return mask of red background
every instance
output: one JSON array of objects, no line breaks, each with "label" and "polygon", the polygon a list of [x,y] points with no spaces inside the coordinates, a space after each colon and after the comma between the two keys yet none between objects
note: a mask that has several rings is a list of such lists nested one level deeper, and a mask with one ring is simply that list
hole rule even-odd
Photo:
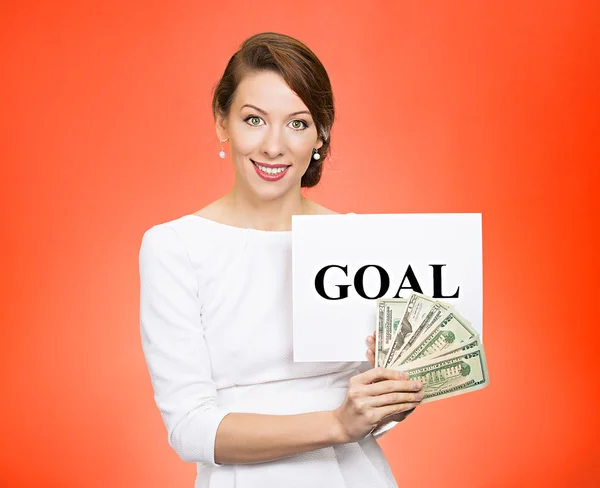
[{"label": "red background", "polygon": [[2,377],[0,479],[1,487],[193,487],[196,465],[183,463],[167,444],[166,431],[155,406],[140,343],[138,254],[142,233],[151,226],[195,211],[223,194],[234,181],[229,159],[221,161],[210,108],[211,89],[242,40],[260,31],[279,31],[299,38],[315,51],[329,71],[338,105],[331,150],[321,185],[307,195],[338,212],[377,213],[428,212],[482,212],[483,224],[485,346],[492,380],[487,389],[421,407],[409,419],[380,440],[400,486],[443,487],[600,487],[600,419],[598,403],[598,216],[600,9],[597,1],[315,2],[126,2],[104,1],[3,2],[1,8],[1,130],[2,304],[0,308]]}]

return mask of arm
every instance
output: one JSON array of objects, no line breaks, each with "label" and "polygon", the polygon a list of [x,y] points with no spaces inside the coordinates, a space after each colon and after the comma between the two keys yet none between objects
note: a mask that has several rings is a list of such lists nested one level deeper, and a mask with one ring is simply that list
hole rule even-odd
[{"label": "arm", "polygon": [[258,462],[280,458],[332,445],[359,441],[379,427],[383,418],[390,418],[415,408],[422,399],[422,384],[417,381],[410,381],[406,373],[384,368],[370,368],[369,370],[354,376],[350,379],[346,398],[340,407],[331,412],[320,412],[286,416],[246,414],[228,414],[222,422],[217,435],[216,449],[218,462],[235,463]]},{"label": "arm", "polygon": [[333,412],[318,412],[288,416],[232,413],[216,404],[216,386],[213,380],[209,355],[205,340],[200,310],[203,291],[195,276],[185,246],[173,228],[166,226],[155,226],[144,234],[139,255],[140,283],[140,325],[143,350],[153,387],[155,400],[167,429],[169,444],[184,461],[210,464],[263,462],[346,442]]},{"label": "arm", "polygon": [[215,451],[215,461],[220,464],[232,464],[255,463],[269,461],[339,444],[346,442],[338,425],[333,410],[293,415],[270,415],[235,413],[231,413],[225,417],[221,423],[217,432]]}]

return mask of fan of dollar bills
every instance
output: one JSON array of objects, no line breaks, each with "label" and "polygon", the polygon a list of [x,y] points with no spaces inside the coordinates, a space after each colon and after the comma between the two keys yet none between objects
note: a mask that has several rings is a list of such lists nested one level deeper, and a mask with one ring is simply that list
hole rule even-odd
[{"label": "fan of dollar bills", "polygon": [[424,397],[421,404],[481,389],[488,385],[489,381],[483,345],[478,334],[472,327],[470,322],[460,315],[452,305],[413,291],[407,298],[377,299],[377,310],[375,366],[401,370],[407,373],[412,379],[422,381]]}]

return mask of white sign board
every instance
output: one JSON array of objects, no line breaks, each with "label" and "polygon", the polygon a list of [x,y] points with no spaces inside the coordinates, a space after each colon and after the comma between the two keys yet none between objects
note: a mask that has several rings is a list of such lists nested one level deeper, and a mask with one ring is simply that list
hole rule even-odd
[{"label": "white sign board", "polygon": [[449,303],[482,335],[482,226],[480,213],[443,214],[364,214],[292,216],[293,301],[293,324],[294,362],[347,361],[366,361],[366,336],[374,333],[376,321],[376,297],[406,297],[413,290]]}]

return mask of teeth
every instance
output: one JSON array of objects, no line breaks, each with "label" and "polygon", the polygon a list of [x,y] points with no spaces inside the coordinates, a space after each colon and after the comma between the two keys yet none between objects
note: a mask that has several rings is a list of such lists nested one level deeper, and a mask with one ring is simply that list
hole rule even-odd
[{"label": "teeth", "polygon": [[288,168],[284,167],[276,168],[265,167],[258,164],[256,164],[259,169],[263,172],[267,174],[275,175],[279,174],[283,172]]}]

